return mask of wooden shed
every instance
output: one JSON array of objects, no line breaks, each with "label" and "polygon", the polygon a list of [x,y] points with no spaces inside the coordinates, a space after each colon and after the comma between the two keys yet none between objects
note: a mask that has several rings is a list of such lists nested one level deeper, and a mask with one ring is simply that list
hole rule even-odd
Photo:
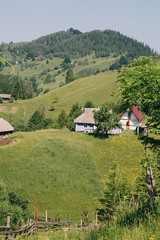
[{"label": "wooden shed", "polygon": [[5,135],[6,134],[13,133],[14,129],[12,125],[7,121],[2,118],[0,118],[0,135]]},{"label": "wooden shed", "polygon": [[8,102],[10,100],[11,96],[11,94],[0,94],[0,96],[4,102]]}]

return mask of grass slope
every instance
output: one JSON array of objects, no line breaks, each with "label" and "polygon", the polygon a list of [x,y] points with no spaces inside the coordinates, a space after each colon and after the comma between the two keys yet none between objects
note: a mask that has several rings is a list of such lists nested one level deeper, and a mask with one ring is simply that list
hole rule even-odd
[{"label": "grass slope", "polygon": [[[14,70],[14,74],[17,75],[17,74],[23,79],[28,78],[28,81],[31,77],[35,77],[38,84],[38,88],[43,88],[43,91],[44,90],[48,88],[51,90],[56,89],[60,84],[65,82],[65,78],[67,70],[64,70],[61,65],[64,59],[55,57],[50,58],[46,57],[47,58],[37,57],[34,61],[30,60],[28,60],[22,64],[18,62],[14,65],[13,64]],[[89,69],[93,73],[88,75],[91,75],[98,69],[101,71],[105,71],[109,69],[109,67],[120,57],[116,58],[115,58],[111,55],[110,57],[102,58],[95,58],[94,54],[92,54],[85,57],[78,58],[72,59],[72,65],[73,71],[75,76],[78,76],[81,71],[82,71],[87,74],[87,69]],[[49,84],[44,84],[44,81],[49,73],[55,80],[55,82],[47,83]],[[11,72],[11,69],[8,67],[4,67],[2,73],[7,74]],[[10,56],[5,56],[6,59],[10,60]],[[53,68],[57,67],[58,69],[56,70]],[[76,62],[76,64],[74,67],[74,62]]]},{"label": "grass slope", "polygon": [[[109,71],[110,72],[100,73],[96,75],[73,81],[73,82],[62,87],[49,92],[49,93],[42,95],[30,100],[20,101],[16,102],[12,104],[8,104],[7,106],[1,105],[0,108],[0,117],[4,117],[13,123],[13,121],[17,121],[20,119],[27,121],[35,110],[42,108],[45,112],[46,117],[51,117],[55,119],[63,108],[68,114],[72,106],[72,105],[78,102],[82,106],[84,106],[85,102],[89,100],[93,102],[96,106],[100,106],[107,101],[110,102],[118,102],[117,95],[117,87],[115,82],[116,80],[117,73]],[[49,111],[51,105],[54,105],[56,111]],[[16,114],[12,114],[12,110],[16,111]],[[57,103],[54,101],[57,100]]]},{"label": "grass slope", "polygon": [[84,211],[88,209],[90,215],[93,219],[96,206],[96,199],[99,197],[110,166],[113,160],[120,161],[121,173],[127,177],[132,185],[140,171],[139,165],[139,161],[142,157],[143,153],[143,147],[132,132],[124,132],[119,136],[112,136],[107,139],[98,139],[90,135],[61,130],[44,130],[40,131],[25,133],[15,133],[10,137],[16,141],[9,146],[0,147],[0,179],[7,183],[9,188],[13,190],[29,200],[31,209],[38,207],[40,215],[44,215],[47,208],[50,216],[54,217],[58,212],[62,219],[67,218],[69,213],[73,219],[80,219]]}]

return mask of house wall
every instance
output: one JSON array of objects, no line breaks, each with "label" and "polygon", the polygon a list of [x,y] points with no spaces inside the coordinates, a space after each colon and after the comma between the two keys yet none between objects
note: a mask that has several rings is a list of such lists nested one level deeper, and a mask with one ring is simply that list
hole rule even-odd
[{"label": "house wall", "polygon": [[78,132],[93,132],[96,128],[97,127],[93,124],[88,124],[80,123],[76,123],[75,126],[75,131]]},{"label": "house wall", "polygon": [[115,134],[120,134],[121,133],[121,129],[119,128],[115,128],[117,129],[112,129],[108,131],[108,133]]},{"label": "house wall", "polygon": [[138,120],[134,113],[131,113],[131,116],[129,120],[128,116],[128,112],[125,112],[121,117],[120,123],[122,124],[122,128],[125,130],[127,130],[126,125],[127,122],[130,121],[130,128],[128,129],[133,130],[135,130],[137,127],[139,123],[141,125],[142,124],[140,120],[139,122]]}]

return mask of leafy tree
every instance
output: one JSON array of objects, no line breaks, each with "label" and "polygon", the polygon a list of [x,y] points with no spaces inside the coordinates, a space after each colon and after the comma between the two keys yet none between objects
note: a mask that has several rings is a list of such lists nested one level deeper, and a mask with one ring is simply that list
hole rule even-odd
[{"label": "leafy tree", "polygon": [[122,103],[125,109],[129,106],[135,105],[147,115],[148,126],[150,125],[160,132],[160,75],[160,70],[158,66],[160,63],[160,58],[145,57],[141,57],[136,59],[132,63],[127,66],[124,66],[121,70],[118,76],[118,81],[120,85],[120,90],[122,98]]},{"label": "leafy tree", "polygon": [[64,60],[64,64],[71,64],[71,59],[68,57],[67,56]]},{"label": "leafy tree", "polygon": [[64,61],[62,62],[61,66],[64,70],[70,68],[71,66],[71,59],[69,57],[65,57]]},{"label": "leafy tree", "polygon": [[[147,120],[147,125],[151,127],[156,134],[160,134],[160,71],[159,67],[160,63],[160,58],[142,57],[135,60],[127,66],[124,66],[120,71],[118,77],[118,81],[120,85],[120,90],[122,98],[122,103],[125,108],[129,106],[135,105],[146,114]],[[160,141],[154,137],[149,137],[147,130],[147,135],[142,137],[145,148],[145,157],[142,163],[145,173],[147,184],[148,201],[149,206],[145,206],[145,209],[150,209],[150,215],[155,209],[156,211],[155,204],[158,197],[158,193],[156,190],[156,186],[159,186],[159,177],[155,186],[155,181],[153,175],[155,173],[156,165],[158,165],[159,157],[156,160],[153,156],[157,153],[158,155],[160,148]],[[153,148],[152,157],[149,156],[148,152],[152,150]]]},{"label": "leafy tree", "polygon": [[80,107],[78,103],[75,104],[73,104],[69,114],[69,117],[72,117],[74,119],[80,115],[80,113],[81,115],[83,111],[82,110],[81,105]]},{"label": "leafy tree", "polygon": [[63,110],[62,110],[58,117],[57,122],[60,128],[66,127],[68,123],[68,117],[65,111]]},{"label": "leafy tree", "polygon": [[71,68],[67,71],[65,79],[66,84],[72,82],[75,78],[73,73],[73,69]]},{"label": "leafy tree", "polygon": [[119,122],[120,118],[119,116],[112,112],[107,102],[106,104],[102,105],[102,108],[94,113],[95,122],[97,127],[96,132],[99,133],[101,132],[104,133],[108,134],[108,132],[110,129],[117,128],[121,128],[121,126]]},{"label": "leafy tree", "polygon": [[78,103],[75,104],[73,104],[69,114],[68,117],[68,121],[67,126],[69,129],[69,130],[73,131],[75,128],[74,119],[78,117],[83,112],[81,106],[80,107]]},{"label": "leafy tree", "polygon": [[28,208],[28,201],[23,199],[13,192],[8,192],[4,183],[2,182],[0,182],[0,224],[1,226],[5,226],[6,224],[7,215],[11,217],[11,227],[15,227],[16,224],[19,219],[20,221],[23,219],[26,221],[30,215]]},{"label": "leafy tree", "polygon": [[84,106],[84,108],[94,108],[94,104],[90,101],[87,101]]}]

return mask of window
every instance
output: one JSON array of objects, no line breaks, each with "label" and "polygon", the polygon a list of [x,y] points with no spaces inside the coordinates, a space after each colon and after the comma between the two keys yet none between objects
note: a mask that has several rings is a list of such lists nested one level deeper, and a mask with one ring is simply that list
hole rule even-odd
[{"label": "window", "polygon": [[87,124],[84,124],[84,127],[87,128]]}]

